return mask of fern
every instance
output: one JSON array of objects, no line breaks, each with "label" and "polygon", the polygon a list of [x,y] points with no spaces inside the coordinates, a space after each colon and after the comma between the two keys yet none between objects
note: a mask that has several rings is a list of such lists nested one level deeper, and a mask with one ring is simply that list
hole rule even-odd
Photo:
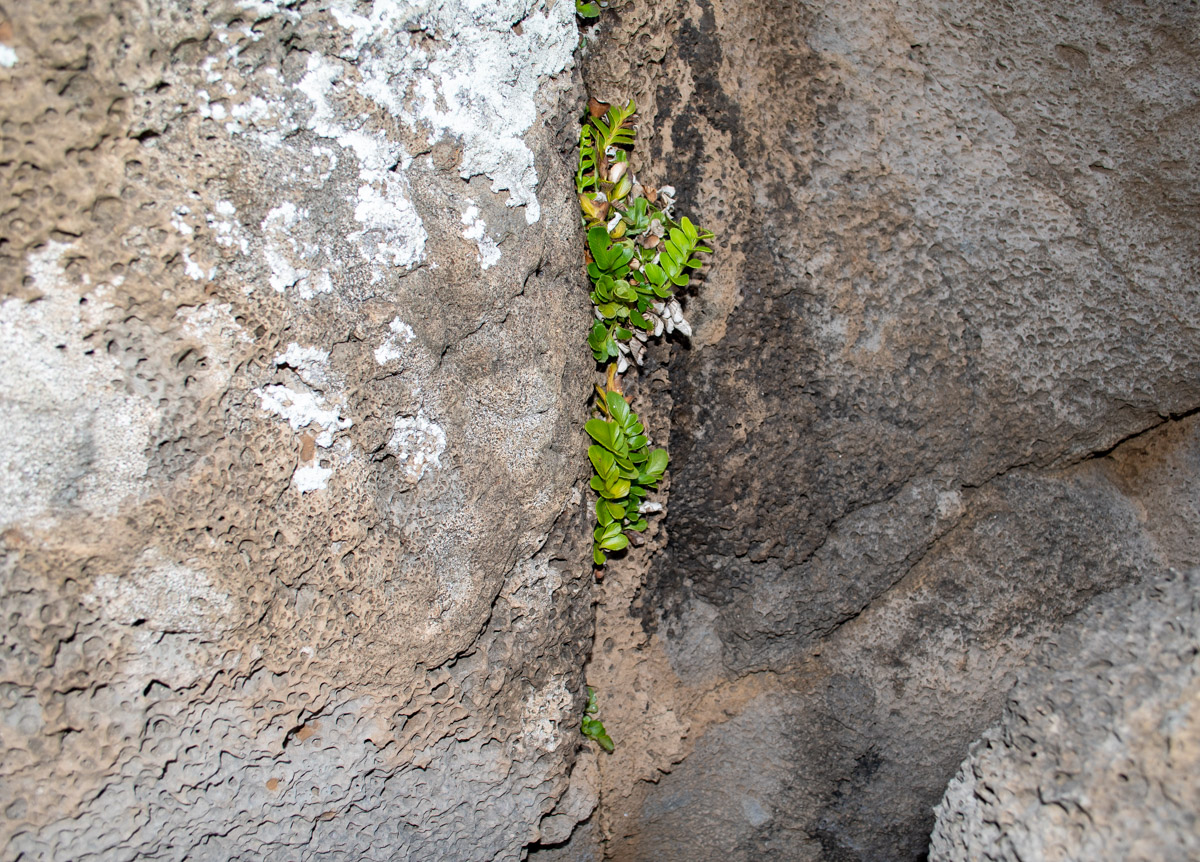
[{"label": "fern", "polygon": [[610,148],[627,146],[632,147],[634,143],[635,132],[629,122],[636,112],[636,103],[631,99],[626,107],[611,106],[603,117],[592,117],[591,122],[599,136],[595,140],[598,153],[605,155]]}]

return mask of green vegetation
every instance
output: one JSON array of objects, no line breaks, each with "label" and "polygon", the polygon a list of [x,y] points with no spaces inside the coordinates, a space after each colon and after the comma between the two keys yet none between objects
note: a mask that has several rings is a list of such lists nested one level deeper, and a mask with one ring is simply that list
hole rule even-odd
[{"label": "green vegetation", "polygon": [[598,713],[595,689],[588,685],[587,690],[588,698],[584,716],[582,720],[582,732],[584,736],[596,742],[606,751],[610,753],[614,750],[614,743],[608,735],[602,722],[598,719],[591,717]]},{"label": "green vegetation", "polygon": [[588,454],[594,469],[590,487],[599,494],[594,507],[598,526],[594,529],[593,560],[596,566],[605,565],[607,552],[623,550],[629,543],[626,531],[644,531],[648,525],[640,510],[648,491],[655,490],[667,466],[668,456],[664,448],[649,450],[644,428],[622,394],[614,391],[601,391],[597,400],[606,418],[593,418],[586,423],[585,430],[597,442],[589,447]]},{"label": "green vegetation", "polygon": [[[646,499],[663,478],[669,459],[665,448],[651,449],[648,433],[621,390],[620,375],[642,364],[648,339],[675,331],[691,335],[675,291],[688,286],[691,272],[702,266],[696,255],[712,253],[705,244],[714,234],[696,227],[688,218],[673,218],[675,190],[668,186],[656,190],[642,185],[632,173],[629,157],[635,142],[636,105],[612,106],[591,100],[579,135],[579,161],[574,180],[586,232],[586,259],[595,319],[587,339],[594,358],[605,370],[605,387],[595,386],[594,413],[584,427],[593,442],[587,450],[594,471],[589,485],[597,496],[594,507],[593,562],[597,568],[605,566],[609,554],[622,551],[630,545],[630,535],[647,529],[646,515],[663,507]],[[615,746],[599,718],[595,689],[589,686],[581,733],[611,753]],[[577,13],[588,19],[600,15],[597,3],[576,1]]]},{"label": "green vegetation", "polygon": [[674,188],[650,189],[639,183],[630,168],[629,155],[635,141],[636,105],[614,106],[592,101],[580,131],[580,150],[575,185],[587,234],[587,267],[595,318],[587,340],[595,360],[606,367],[606,388],[597,387],[596,415],[584,426],[595,443],[587,450],[594,469],[591,486],[596,493],[593,561],[598,568],[606,564],[608,554],[628,547],[630,534],[647,528],[646,513],[660,507],[645,504],[648,492],[656,490],[669,462],[666,449],[650,449],[648,435],[621,391],[618,377],[632,366],[641,366],[647,340],[676,330],[691,335],[675,293],[689,284],[689,272],[703,265],[694,255],[712,252],[704,243],[714,235],[698,228],[685,217],[676,222],[672,216]]}]

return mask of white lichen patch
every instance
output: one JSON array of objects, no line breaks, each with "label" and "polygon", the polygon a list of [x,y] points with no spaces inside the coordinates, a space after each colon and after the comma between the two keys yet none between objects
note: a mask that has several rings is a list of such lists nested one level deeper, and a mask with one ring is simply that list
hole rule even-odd
[{"label": "white lichen patch", "polygon": [[[531,224],[541,217],[535,190],[538,182],[532,154],[522,138],[538,116],[534,99],[541,79],[569,68],[577,41],[573,6],[565,2],[531,3],[527,0],[455,0],[434,4],[377,0],[366,14],[360,14],[353,3],[341,0],[332,9],[336,21],[351,32],[362,76],[358,91],[415,128],[429,131],[430,144],[450,135],[462,143],[461,175],[465,178],[483,174],[493,180],[492,191],[509,191],[509,206],[526,206],[526,221]],[[439,37],[432,51],[409,46],[408,31],[416,27]],[[411,91],[412,101],[406,105],[402,100]]]},{"label": "white lichen patch", "polygon": [[236,218],[236,208],[232,202],[219,200],[215,206],[215,212],[206,216],[206,221],[213,234],[214,241],[220,246],[227,248],[237,248],[244,254],[248,254],[250,250],[250,244],[248,235]]},{"label": "white lichen patch", "polygon": [[463,232],[464,238],[473,240],[478,248],[478,260],[483,271],[500,261],[501,253],[497,244],[486,232],[486,222],[479,217],[478,207],[473,202],[469,202],[468,209],[462,214],[462,223],[467,227]]},{"label": "white lichen patch", "polygon": [[264,255],[271,272],[270,285],[277,292],[282,293],[310,274],[309,270],[296,262],[303,256],[303,250],[293,230],[298,220],[307,214],[289,200],[270,210],[261,225],[264,241]]},{"label": "white lichen patch", "polygon": [[7,443],[0,455],[0,526],[25,521],[77,506],[99,515],[114,513],[122,500],[141,491],[148,463],[146,453],[159,418],[156,402],[128,391],[123,384],[126,376],[120,356],[96,349],[84,339],[102,325],[111,306],[104,301],[104,285],[98,285],[81,305],[79,292],[66,282],[62,263],[71,246],[53,241],[28,256],[26,270],[42,297],[34,303],[12,298],[0,304],[0,422],[6,430]]},{"label": "white lichen patch", "polygon": [[392,320],[389,325],[390,333],[380,345],[374,350],[374,356],[378,365],[385,365],[390,362],[399,359],[403,356],[403,346],[413,342],[415,335],[413,329],[398,317]]},{"label": "white lichen patch", "polygon": [[229,596],[215,587],[208,574],[194,563],[182,564],[165,559],[156,549],[148,549],[139,556],[136,567],[127,575],[108,574],[97,577],[92,591],[84,600],[87,605],[97,608],[104,617],[123,625],[144,625],[152,631],[191,632],[208,632],[224,630],[234,618],[234,606]]},{"label": "white lichen patch", "polygon": [[387,444],[387,449],[397,458],[399,472],[408,482],[415,484],[421,479],[429,467],[440,467],[440,457],[446,446],[446,436],[444,430],[419,412],[415,417],[399,417],[395,420],[393,433]]},{"label": "white lichen patch", "polygon": [[564,725],[570,725],[572,736],[579,718],[572,713],[573,699],[563,679],[557,677],[544,687],[531,693],[525,703],[522,716],[522,736],[526,746],[551,753],[562,744],[568,735],[564,731]]},{"label": "white lichen patch", "polygon": [[9,68],[14,67],[18,60],[16,52],[12,47],[6,45],[0,44],[0,67]]},{"label": "white lichen patch", "polygon": [[329,479],[334,472],[332,468],[327,468],[316,465],[299,465],[292,475],[292,487],[301,494],[325,489]]},{"label": "white lichen patch", "polygon": [[328,406],[323,395],[310,391],[297,391],[280,384],[272,384],[253,391],[261,398],[261,409],[274,413],[284,419],[296,431],[310,427],[314,430],[316,445],[328,448],[332,445],[334,433],[351,427],[354,423],[350,419],[341,417],[338,406]]},{"label": "white lichen patch", "polygon": [[286,366],[292,368],[303,381],[312,387],[324,387],[328,381],[328,362],[330,354],[328,350],[312,346],[304,347],[295,342],[291,342],[283,353],[276,355],[273,361],[276,366]]},{"label": "white lichen patch", "polygon": [[[363,230],[352,234],[347,238],[358,243],[366,259],[385,269],[389,266],[409,268],[423,260],[426,236],[421,219],[407,194],[401,187],[405,185],[399,178],[389,177],[384,180],[384,191],[380,192],[374,185],[365,184],[360,187],[353,217],[363,226]],[[383,276],[379,267],[374,270],[374,282]]]},{"label": "white lichen patch", "polygon": [[412,161],[400,144],[390,140],[382,133],[363,130],[361,117],[341,121],[331,99],[335,98],[343,75],[342,67],[328,61],[319,54],[309,56],[306,74],[296,86],[312,104],[312,113],[307,126],[318,136],[334,140],[357,160],[362,183],[354,200],[354,219],[364,227],[347,238],[357,243],[365,260],[374,264],[372,281],[377,283],[389,267],[411,268],[423,260],[427,234],[410,196],[410,189],[404,171]]},{"label": "white lichen patch", "polygon": [[185,266],[185,274],[190,278],[196,281],[210,281],[216,276],[216,267],[210,267],[207,271],[195,261],[191,258],[192,249],[186,247],[182,253]]},{"label": "white lichen patch", "polygon": [[327,349],[290,342],[284,352],[275,355],[273,362],[276,367],[290,369],[302,382],[295,388],[277,382],[253,391],[260,396],[262,409],[280,416],[297,432],[305,430],[313,446],[320,450],[320,457],[309,447],[308,461],[297,466],[292,475],[292,487],[301,494],[326,488],[337,461],[351,459],[352,444],[344,439],[338,441],[339,454],[329,450],[335,446],[335,434],[352,426],[352,420],[342,417],[338,405],[328,403],[323,393],[331,387],[332,382],[328,364],[330,353]]},{"label": "white lichen patch", "polygon": [[192,227],[187,221],[187,217],[190,213],[190,208],[184,205],[179,205],[173,211],[171,221],[172,226],[183,236],[191,236],[194,232]]}]

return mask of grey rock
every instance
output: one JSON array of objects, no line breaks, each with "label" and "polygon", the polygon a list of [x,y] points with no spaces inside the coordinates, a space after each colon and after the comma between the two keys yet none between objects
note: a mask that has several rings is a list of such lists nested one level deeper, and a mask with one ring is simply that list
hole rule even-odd
[{"label": "grey rock", "polygon": [[1099,594],[1138,580],[1160,565],[1138,520],[1138,510],[1100,466],[1090,463],[1053,477],[1017,470],[976,491],[960,521],[926,551],[901,580],[854,619],[843,623],[795,666],[714,689],[714,703],[721,704],[723,690],[740,695],[724,720],[710,725],[685,760],[646,792],[630,836],[616,844],[616,858],[668,860],[703,859],[917,859],[927,848],[933,808],[972,740],[1002,709],[1005,696],[1030,655]]},{"label": "grey rock", "polygon": [[939,804],[930,847],[931,861],[969,860],[1067,859],[1182,860],[1200,856],[1199,806],[1200,728],[1194,710],[1200,699],[1200,570],[1186,573],[1169,572],[1101,598],[1055,637],[1053,646],[1040,653],[1008,697],[1002,719],[976,742]]},{"label": "grey rock", "polygon": [[[1189,133],[1200,72],[1195,5],[1019,2],[694,3],[623,5],[604,31],[624,51],[594,52],[585,59],[585,80],[600,99],[637,97],[647,132],[648,180],[677,186],[681,211],[718,230],[720,250],[686,311],[696,334],[670,354],[672,481],[665,551],[656,558],[633,611],[673,668],[628,699],[653,703],[690,727],[683,762],[643,787],[637,774],[608,775],[610,854],[621,859],[920,859],[928,845],[931,811],[972,740],[995,720],[1023,662],[1091,599],[1193,555],[1200,542],[1192,507],[1200,477],[1194,454],[1200,375],[1200,238],[1189,207],[1200,184],[1200,141]],[[732,791],[761,779],[771,786],[764,821]]]}]

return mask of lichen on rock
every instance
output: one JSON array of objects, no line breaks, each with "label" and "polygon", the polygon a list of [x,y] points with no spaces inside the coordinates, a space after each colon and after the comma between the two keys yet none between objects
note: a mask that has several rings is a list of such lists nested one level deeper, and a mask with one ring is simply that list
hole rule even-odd
[{"label": "lichen on rock", "polygon": [[7,191],[0,256],[0,367],[6,382],[0,405],[9,433],[0,503],[0,604],[9,623],[0,634],[0,856],[6,858],[517,859],[568,786],[580,661],[590,630],[582,537],[570,525],[579,502],[574,395],[587,387],[575,329],[586,298],[570,290],[576,259],[568,166],[552,130],[579,97],[571,66],[577,35],[568,3],[342,2],[315,8],[289,2],[122,5],[90,2],[6,5],[0,13],[1,184]]}]

